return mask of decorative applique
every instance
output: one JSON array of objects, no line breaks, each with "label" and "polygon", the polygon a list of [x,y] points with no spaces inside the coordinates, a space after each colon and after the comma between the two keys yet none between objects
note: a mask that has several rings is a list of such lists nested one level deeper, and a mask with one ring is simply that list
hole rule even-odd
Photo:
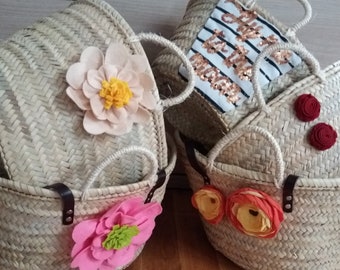
[{"label": "decorative applique", "polygon": [[232,224],[240,231],[248,235],[263,238],[271,238],[276,235],[284,218],[282,208],[277,202],[264,192],[249,188],[242,188],[230,194],[226,200],[226,214]]},{"label": "decorative applique", "polygon": [[325,123],[317,123],[312,129],[309,134],[309,141],[311,145],[317,149],[322,151],[326,150],[330,148],[335,144],[337,137],[337,133],[333,128],[333,127]]},{"label": "decorative applique", "polygon": [[89,47],[84,50],[80,57],[80,61],[70,66],[66,75],[66,80],[70,86],[66,90],[67,94],[77,105],[81,109],[85,111],[83,126],[88,133],[95,135],[105,133],[116,135],[121,135],[127,133],[132,129],[133,123],[145,123],[150,119],[151,115],[149,111],[155,109],[156,105],[156,101],[152,93],[155,86],[153,79],[147,72],[148,64],[146,57],[139,55],[131,55],[123,44],[113,43],[109,45],[104,58],[103,54],[97,47]]},{"label": "decorative applique", "polygon": [[[266,46],[280,42],[289,42],[286,38],[276,27],[260,16],[253,10],[247,9],[238,2],[234,0],[220,0],[205,24],[202,28],[187,55],[193,65],[196,75],[196,88],[206,99],[223,112],[234,110],[236,106],[240,105],[251,96],[253,95],[253,88],[250,79],[252,75],[252,67],[256,58]],[[259,81],[262,87],[274,79],[290,70],[301,62],[300,56],[287,50],[282,50],[272,54],[261,66]],[[179,72],[184,78],[188,78],[186,70],[184,66],[180,66]]]},{"label": "decorative applique", "polygon": [[79,268],[79,270],[101,270],[116,269],[130,263],[135,257],[138,251],[150,237],[155,226],[155,218],[162,212],[162,208],[160,204],[155,202],[144,204],[143,198],[131,198],[115,205],[100,217],[95,219],[85,220],[76,225],[73,231],[72,237],[75,242],[71,255],[73,259],[71,266],[73,268]]},{"label": "decorative applique", "polygon": [[204,219],[208,222],[212,224],[218,224],[222,219],[224,215],[224,196],[219,190],[214,187],[210,185],[206,185],[193,194],[191,200],[192,204],[200,213]]},{"label": "decorative applique", "polygon": [[296,100],[294,104],[295,114],[296,112],[296,117],[300,120],[306,122],[312,121],[319,117],[320,113],[320,109],[321,107],[319,102],[313,95],[309,94],[301,94]]}]

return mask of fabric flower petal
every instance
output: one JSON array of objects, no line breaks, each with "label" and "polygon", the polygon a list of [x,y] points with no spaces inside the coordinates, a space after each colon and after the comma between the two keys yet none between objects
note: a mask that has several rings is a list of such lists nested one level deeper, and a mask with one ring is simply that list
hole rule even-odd
[{"label": "fabric flower petal", "polygon": [[72,238],[75,242],[76,244],[72,250],[71,256],[75,256],[77,254],[86,247],[86,243],[88,239],[95,231],[97,223],[97,220],[91,219],[93,220],[86,220],[82,222],[75,226],[75,227],[72,234]]},{"label": "fabric flower petal", "polygon": [[154,202],[145,204],[143,198],[137,197],[124,200],[116,204],[96,219],[84,221],[75,227],[77,231],[73,233],[75,238],[86,239],[82,244],[82,248],[76,253],[72,253],[73,260],[70,267],[78,267],[82,270],[92,270],[115,269],[128,265],[136,256],[138,250],[142,248],[145,243],[150,237],[155,225],[155,217],[160,214],[162,209],[160,203]]},{"label": "fabric flower petal", "polygon": [[71,98],[76,105],[82,110],[86,110],[90,109],[90,103],[89,101],[83,93],[82,91],[73,89],[74,88],[68,87],[66,90],[67,95]]},{"label": "fabric flower petal", "polygon": [[86,98],[89,99],[93,98],[96,94],[97,96],[100,89],[95,88],[90,85],[86,79],[83,84],[83,93]]},{"label": "fabric flower petal", "polygon": [[94,248],[92,251],[92,255],[94,259],[98,260],[103,261],[111,257],[115,251],[111,250],[106,250],[101,247],[99,248]]},{"label": "fabric flower petal", "polygon": [[145,72],[149,67],[149,62],[146,56],[147,55],[132,55],[130,58],[131,60],[128,67],[129,68],[136,71],[137,72]]},{"label": "fabric flower petal", "polygon": [[106,212],[101,218],[101,220],[106,219],[104,218],[111,217],[114,213],[128,214],[129,211],[131,211],[131,209],[138,209],[139,207],[143,202],[143,198],[139,197],[134,197],[129,199],[129,204],[126,204],[125,200],[118,203],[113,207]]},{"label": "fabric flower petal", "polygon": [[330,148],[336,143],[337,137],[337,133],[333,128],[333,127],[325,123],[318,123],[313,127],[308,136],[309,142],[312,146],[316,148],[317,150],[324,151]]},{"label": "fabric flower petal", "polygon": [[86,112],[84,116],[83,125],[85,130],[92,135],[96,135],[104,133],[118,136],[130,132],[134,123],[138,123],[143,124],[149,121],[151,114],[146,109],[151,110],[155,109],[157,104],[156,99],[153,95],[152,91],[155,87],[154,78],[144,72],[150,69],[149,64],[145,55],[132,55],[125,45],[117,43],[111,43],[108,48],[105,55],[96,47],[89,47],[84,50],[80,57],[80,62],[71,65],[66,75],[66,78],[70,86],[66,91],[69,96],[76,104],[80,108]]},{"label": "fabric flower petal", "polygon": [[115,256],[112,256],[106,260],[108,264],[113,266],[113,269],[117,269],[115,268],[126,265],[132,261],[135,258],[137,250],[137,246],[132,245],[125,248],[120,249],[115,251]]},{"label": "fabric flower petal", "polygon": [[102,82],[105,78],[104,77],[104,71],[102,70],[92,70],[94,69],[87,71],[87,80],[90,86],[97,89],[101,89],[102,87]]},{"label": "fabric flower petal", "polygon": [[156,101],[153,95],[150,91],[144,91],[143,96],[141,103],[142,105],[148,109],[152,110],[156,108]]},{"label": "fabric flower petal", "polygon": [[78,62],[79,63],[72,64],[69,68],[66,74],[66,80],[69,85],[73,88],[79,90],[77,89],[81,89],[83,83],[86,77],[86,76],[88,70],[88,66],[87,68],[86,64]]},{"label": "fabric flower petal", "polygon": [[321,106],[319,102],[313,95],[309,94],[301,94],[296,100],[294,104],[295,113],[298,119],[302,121],[307,122],[312,121],[319,117],[320,113]]},{"label": "fabric flower petal", "polygon": [[83,250],[78,254],[74,257],[71,263],[71,268],[79,268],[79,270],[97,270],[100,266],[102,263],[102,261],[95,259],[92,255],[92,253],[90,247],[87,247],[87,248]]},{"label": "fabric flower petal", "polygon": [[115,65],[120,67],[124,67],[126,64],[129,57],[129,54],[127,50],[124,45],[117,43],[111,43],[108,48],[106,52],[105,57],[104,63],[106,64],[110,64]]},{"label": "fabric flower petal", "polygon": [[119,120],[115,114],[114,114],[113,110],[108,110],[106,113],[107,120],[113,124],[119,124]]},{"label": "fabric flower petal", "polygon": [[91,69],[99,69],[103,64],[104,60],[104,56],[102,52],[99,48],[92,46],[88,47],[81,53],[80,60],[81,63],[85,63],[88,68],[88,70]]},{"label": "fabric flower petal", "polygon": [[108,130],[112,129],[112,127],[109,122],[104,120],[100,121],[95,117],[92,111],[86,111],[83,122],[84,129],[89,133],[93,135],[98,135],[107,132]]},{"label": "fabric flower petal", "polygon": [[283,212],[280,205],[275,200],[265,193],[254,189],[246,188],[242,188],[228,195],[226,202],[226,215],[234,226],[240,231],[248,235],[263,238],[272,238],[277,234],[280,224],[283,220]]},{"label": "fabric flower petal", "polygon": [[192,204],[200,213],[203,218],[208,222],[212,224],[218,224],[222,220],[224,213],[224,198],[222,193],[215,187],[210,185],[206,185],[194,193],[191,199]]},{"label": "fabric flower petal", "polygon": [[105,64],[103,67],[104,72],[105,76],[105,78],[108,82],[111,78],[116,78],[118,75],[118,70],[117,66],[108,64]]},{"label": "fabric flower petal", "polygon": [[133,116],[133,121],[137,123],[147,123],[151,118],[151,114],[146,110],[140,107],[139,107],[137,112]]},{"label": "fabric flower petal", "polygon": [[100,120],[107,120],[107,110],[103,107],[103,103],[99,95],[97,95],[90,99],[90,105],[93,113],[96,118]]},{"label": "fabric flower petal", "polygon": [[145,73],[140,73],[139,75],[140,83],[144,89],[145,90],[152,90],[156,87],[154,79],[149,75]]},{"label": "fabric flower petal", "polygon": [[119,79],[124,81],[127,82],[130,88],[133,87],[139,86],[139,78],[138,74],[131,70],[122,69],[118,74],[117,74]]},{"label": "fabric flower petal", "polygon": [[128,116],[128,114],[125,108],[124,107],[122,108],[113,108],[112,111],[119,120],[121,122],[127,121],[126,120]]}]

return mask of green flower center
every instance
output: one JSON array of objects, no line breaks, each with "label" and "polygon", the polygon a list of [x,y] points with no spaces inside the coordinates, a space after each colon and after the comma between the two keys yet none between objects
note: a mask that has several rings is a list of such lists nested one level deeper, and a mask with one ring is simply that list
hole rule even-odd
[{"label": "green flower center", "polygon": [[133,237],[139,234],[139,230],[137,226],[133,225],[134,226],[124,225],[122,226],[118,225],[114,225],[111,231],[101,245],[107,250],[117,249],[116,250],[126,247],[130,244]]}]

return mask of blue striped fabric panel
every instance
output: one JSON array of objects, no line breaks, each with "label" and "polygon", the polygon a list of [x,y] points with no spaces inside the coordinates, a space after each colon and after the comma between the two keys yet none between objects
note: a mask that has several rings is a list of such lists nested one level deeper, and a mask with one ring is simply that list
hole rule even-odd
[{"label": "blue striped fabric panel", "polygon": [[[218,109],[222,112],[230,111],[241,105],[244,101],[253,95],[253,88],[250,79],[252,66],[256,58],[265,47],[271,44],[279,42],[288,42],[282,33],[273,25],[260,16],[254,11],[247,9],[235,0],[220,0],[208,19],[206,23],[199,33],[187,55],[195,69],[196,75],[196,90],[198,91]],[[285,51],[280,51],[268,58],[262,63],[260,73],[260,85],[262,86],[267,84],[274,79],[292,69],[301,62],[300,57],[293,52]],[[180,75],[187,79],[187,74],[185,69],[182,65],[179,70]]]}]

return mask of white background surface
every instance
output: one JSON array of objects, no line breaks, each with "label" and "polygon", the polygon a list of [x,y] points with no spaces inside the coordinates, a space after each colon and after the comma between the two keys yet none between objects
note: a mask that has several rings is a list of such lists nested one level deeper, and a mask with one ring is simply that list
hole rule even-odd
[{"label": "white background surface", "polygon": [[[319,60],[322,68],[340,59],[340,0],[310,0],[313,10],[313,18],[311,22],[298,33],[298,37],[304,44]],[[180,21],[184,13],[187,0],[107,0],[129,23],[136,33],[143,31],[153,31],[166,37],[170,37],[176,26]],[[34,21],[51,13],[62,9],[70,4],[71,0],[0,0],[0,39],[5,39],[17,30],[33,23]],[[259,4],[270,11],[277,18],[286,23],[294,23],[303,16],[303,9],[297,0],[258,0]],[[149,50],[151,58],[155,56],[151,49]]]}]

